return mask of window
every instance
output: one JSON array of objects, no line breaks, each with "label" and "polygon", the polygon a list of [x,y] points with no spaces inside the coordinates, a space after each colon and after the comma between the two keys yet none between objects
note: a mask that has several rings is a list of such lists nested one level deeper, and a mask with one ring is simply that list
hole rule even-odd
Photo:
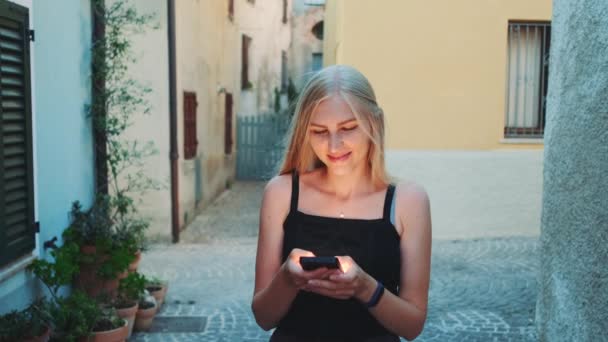
[{"label": "window", "polygon": [[288,83],[287,60],[287,53],[286,51],[282,51],[281,56],[281,92],[286,92],[288,87]]},{"label": "window", "polygon": [[251,44],[252,39],[246,35],[242,35],[242,62],[241,89],[248,89],[252,87],[249,77],[249,52]]},{"label": "window", "polygon": [[548,81],[550,37],[551,33],[550,23],[509,23],[508,44],[508,78],[504,134],[505,138],[542,138],[544,133],[547,89]]},{"label": "window", "polygon": [[184,92],[184,159],[191,159],[195,158],[197,151],[198,142],[197,138],[196,121],[197,117],[196,114],[197,110],[197,106],[196,93],[192,92]]},{"label": "window", "polygon": [[4,0],[0,0],[0,58],[2,65],[0,72],[1,84],[1,96],[0,131],[2,142],[0,147],[0,266],[6,265],[22,256],[31,252],[35,247],[33,168],[31,97],[29,35],[29,9]]},{"label": "window", "polygon": [[283,24],[286,24],[288,21],[287,13],[288,7],[288,2],[287,0],[283,0],[283,16],[282,20]]},{"label": "window", "polygon": [[234,17],[234,0],[228,0],[228,17],[230,21],[233,21]]},{"label": "window", "polygon": [[318,71],[322,69],[323,65],[323,54],[321,53],[313,53],[312,56],[312,71],[313,73]]},{"label": "window", "polygon": [[230,93],[226,93],[225,100],[225,154],[232,154],[233,138],[232,130],[233,104],[233,95]]}]

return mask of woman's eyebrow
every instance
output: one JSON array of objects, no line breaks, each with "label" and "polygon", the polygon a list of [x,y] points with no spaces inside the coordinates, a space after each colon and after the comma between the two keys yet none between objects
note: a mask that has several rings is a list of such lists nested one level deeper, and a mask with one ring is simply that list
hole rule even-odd
[{"label": "woman's eyebrow", "polygon": [[[343,124],[350,123],[352,121],[356,121],[356,118],[352,118],[350,119],[349,119],[342,121],[338,123],[338,126],[345,125]],[[313,126],[321,127],[326,128],[326,126],[314,123],[311,122],[310,125]]]}]

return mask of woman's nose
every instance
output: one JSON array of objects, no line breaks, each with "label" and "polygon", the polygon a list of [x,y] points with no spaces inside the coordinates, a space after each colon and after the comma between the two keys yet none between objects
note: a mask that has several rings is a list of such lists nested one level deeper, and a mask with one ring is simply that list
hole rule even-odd
[{"label": "woman's nose", "polygon": [[328,143],[330,152],[334,152],[339,150],[342,146],[343,142],[342,137],[338,134],[330,134]]}]

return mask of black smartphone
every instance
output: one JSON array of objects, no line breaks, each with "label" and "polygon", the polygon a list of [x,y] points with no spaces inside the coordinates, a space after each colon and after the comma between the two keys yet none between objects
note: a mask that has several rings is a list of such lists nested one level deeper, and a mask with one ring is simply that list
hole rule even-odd
[{"label": "black smartphone", "polygon": [[300,257],[300,264],[304,270],[309,271],[317,269],[321,267],[326,267],[329,269],[340,269],[340,264],[338,258],[334,256],[324,257],[320,257]]}]

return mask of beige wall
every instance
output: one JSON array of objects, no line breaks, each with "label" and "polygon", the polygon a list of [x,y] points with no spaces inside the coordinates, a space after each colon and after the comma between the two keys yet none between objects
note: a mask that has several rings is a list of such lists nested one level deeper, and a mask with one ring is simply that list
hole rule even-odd
[{"label": "beige wall", "polygon": [[379,101],[385,112],[387,125],[387,149],[457,149],[476,150],[525,148],[542,148],[542,144],[513,144],[502,141],[504,124],[507,65],[507,37],[509,20],[551,20],[551,0],[518,0],[502,1],[468,0],[453,1],[397,0],[368,1],[363,0],[328,0],[326,8],[324,64],[350,64],[361,70],[370,80],[376,91]]},{"label": "beige wall", "polygon": [[[238,115],[243,116],[255,115],[273,110],[274,102],[274,91],[275,87],[280,89],[281,73],[281,51],[288,51],[290,43],[291,33],[290,35],[291,24],[289,20],[285,25],[282,21],[283,13],[283,1],[273,0],[257,0],[253,3],[246,0],[235,0],[235,22],[239,29],[238,42],[238,74],[240,83],[241,43],[241,35],[244,34],[252,38],[249,56],[249,78],[253,85],[253,90],[242,90],[239,104]],[[291,0],[288,0],[288,19],[291,12]]]},{"label": "beige wall", "polygon": [[140,143],[153,142],[158,154],[145,159],[144,171],[147,176],[162,183],[164,187],[159,191],[150,191],[141,196],[138,208],[141,214],[151,219],[151,226],[147,232],[148,236],[161,237],[168,240],[171,234],[170,168],[169,155],[169,127],[168,53],[167,28],[167,5],[165,0],[137,0],[132,2],[140,14],[154,14],[155,18],[153,22],[158,25],[158,29],[147,29],[144,34],[132,36],[133,44],[133,52],[138,61],[129,67],[131,77],[144,84],[151,89],[151,93],[146,96],[152,111],[147,115],[136,115],[133,119],[134,124],[125,133],[126,139],[136,140]]},{"label": "beige wall", "polygon": [[305,5],[305,0],[294,0],[293,5],[293,13],[291,25],[292,29],[292,40],[288,56],[290,75],[298,91],[301,90],[311,74],[313,60],[312,53],[323,53],[323,41],[319,39],[312,34],[312,29],[314,25],[324,20],[324,8],[321,6],[311,6]]},{"label": "beige wall", "polygon": [[[238,97],[237,76],[240,70],[240,64],[236,64],[238,51],[237,38],[237,25],[228,19],[228,6],[226,1],[211,1],[181,0],[176,2],[176,36],[178,121],[179,171],[180,224],[183,226],[193,220],[199,209],[206,205],[225,188],[228,181],[234,178],[234,168],[235,162],[234,153],[228,156],[224,154],[225,95],[218,90],[222,88]],[[197,155],[194,159],[184,160],[183,142],[184,138],[183,111],[183,91],[195,92],[197,96],[197,134],[198,144]]]},{"label": "beige wall", "polygon": [[[179,222],[182,228],[193,220],[199,210],[225,189],[227,182],[234,179],[235,161],[234,154],[224,155],[225,92],[233,92],[235,105],[232,115],[236,116],[240,87],[240,42],[237,23],[229,21],[227,2],[221,1],[178,0],[176,4],[177,109],[178,141]],[[149,30],[142,36],[134,37],[134,49],[139,61],[131,67],[131,74],[151,88],[153,92],[148,96],[152,109],[149,116],[138,118],[128,132],[128,138],[135,138],[142,142],[153,141],[160,154],[146,160],[146,174],[166,185],[163,190],[147,192],[142,198],[139,210],[153,221],[147,235],[152,239],[169,240],[171,236],[171,212],[169,139],[169,99],[167,21],[167,2],[163,0],[137,0],[133,2],[142,13],[156,13],[156,21],[159,25],[159,30]],[[184,124],[183,91],[196,92],[198,105],[197,110],[197,137],[199,141],[196,158],[184,160]]]}]

